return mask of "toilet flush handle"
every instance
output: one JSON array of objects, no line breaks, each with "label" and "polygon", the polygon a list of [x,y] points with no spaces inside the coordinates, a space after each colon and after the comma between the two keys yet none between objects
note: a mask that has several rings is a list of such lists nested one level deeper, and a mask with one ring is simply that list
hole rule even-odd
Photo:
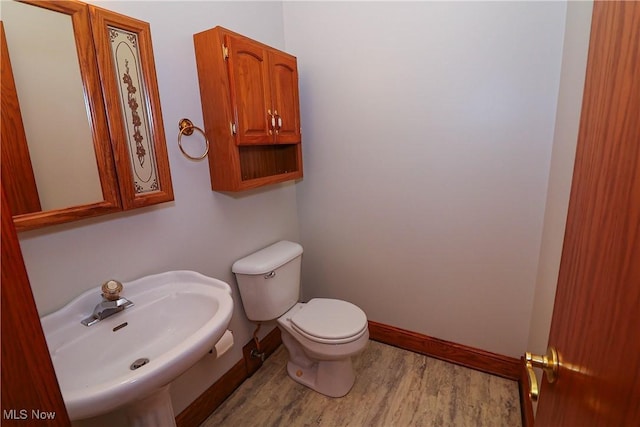
[{"label": "toilet flush handle", "polygon": [[274,271],[270,271],[270,272],[264,275],[265,280],[266,279],[269,279],[274,277],[276,276],[276,272]]}]

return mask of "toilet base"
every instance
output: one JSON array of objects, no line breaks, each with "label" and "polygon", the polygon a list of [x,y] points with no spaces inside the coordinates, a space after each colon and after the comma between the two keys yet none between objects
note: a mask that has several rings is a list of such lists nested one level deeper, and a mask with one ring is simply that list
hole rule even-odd
[{"label": "toilet base", "polygon": [[355,382],[355,376],[350,357],[346,360],[330,361],[320,361],[307,368],[300,366],[290,360],[287,364],[287,370],[290,377],[297,382],[315,391],[327,396],[336,398],[345,396],[351,389]]},{"label": "toilet base", "polygon": [[313,360],[308,357],[298,342],[285,330],[281,328],[282,334],[282,340],[289,354],[289,360],[287,364],[287,370],[290,377],[297,382],[313,390],[330,397],[343,397],[350,391],[354,384],[355,380],[355,374],[350,356],[332,360]]}]

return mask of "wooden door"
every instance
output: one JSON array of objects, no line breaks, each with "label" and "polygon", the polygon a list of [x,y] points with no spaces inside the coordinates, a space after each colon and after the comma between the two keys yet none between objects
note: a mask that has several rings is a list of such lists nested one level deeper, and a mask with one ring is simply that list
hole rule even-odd
[{"label": "wooden door", "polygon": [[265,144],[273,141],[274,137],[272,127],[275,127],[275,115],[273,114],[270,90],[268,56],[267,50],[258,44],[248,39],[227,35],[224,40],[228,50],[227,66],[229,78],[231,102],[236,126],[237,144]]},{"label": "wooden door", "polygon": [[281,143],[301,143],[299,105],[298,80],[297,64],[296,58],[289,55],[277,52],[270,52],[269,56],[271,79],[271,89],[274,112],[276,116],[277,125],[276,130],[276,142]]},{"label": "wooden door", "polygon": [[559,352],[560,364],[557,381],[553,384],[543,381],[535,425],[539,427],[603,426],[640,426],[640,2],[595,2],[583,106],[567,224],[549,342]]},{"label": "wooden door", "polygon": [[70,423],[47,347],[34,301],[11,213],[6,197],[3,181],[1,195],[1,220],[2,224],[1,243],[1,336],[1,425],[6,426],[46,425],[51,426],[68,426]]}]

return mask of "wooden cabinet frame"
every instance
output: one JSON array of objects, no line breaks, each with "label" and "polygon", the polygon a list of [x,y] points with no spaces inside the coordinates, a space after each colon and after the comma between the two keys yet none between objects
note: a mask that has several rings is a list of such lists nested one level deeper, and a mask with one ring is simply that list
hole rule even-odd
[{"label": "wooden cabinet frame", "polygon": [[[95,40],[98,65],[103,90],[123,209],[131,209],[173,200],[173,193],[154,60],[149,24],[108,10],[89,5],[93,35]],[[118,54],[121,43],[116,46],[113,40],[117,32],[123,32],[131,46],[125,45],[121,50],[125,51],[136,50],[137,56],[130,55],[131,65],[128,59],[118,62]]]},{"label": "wooden cabinet frame", "polygon": [[194,39],[205,130],[211,146],[209,161],[212,189],[219,191],[240,191],[291,180],[299,179],[303,177],[297,66],[295,57],[221,27],[217,27],[194,35]]},{"label": "wooden cabinet frame", "polygon": [[[14,223],[18,231],[41,227],[174,200],[152,48],[150,28],[148,23],[77,1],[54,1],[20,0],[25,4],[69,15],[71,19],[84,95],[92,138],[88,143],[92,144],[102,193],[96,202],[42,211],[40,207],[19,103],[5,36],[1,36],[2,52],[2,176],[9,202],[14,212]],[[128,62],[132,70],[118,68],[117,57],[113,52],[113,30],[125,32],[130,36],[136,52],[135,59]],[[135,160],[142,166],[136,167]]]},{"label": "wooden cabinet frame", "polygon": [[[24,3],[69,15],[72,21],[85,99],[93,130],[93,145],[96,163],[100,179],[103,200],[91,204],[72,206],[60,209],[41,211],[35,202],[38,196],[33,175],[21,113],[5,36],[3,30],[1,43],[2,51],[2,175],[8,201],[14,212],[14,223],[18,231],[71,221],[87,217],[100,215],[121,210],[121,206],[118,188],[115,184],[115,167],[109,143],[110,138],[98,75],[87,5],[80,2],[48,2],[22,1]],[[30,206],[18,209],[17,195],[31,200]],[[20,172],[16,173],[16,165],[20,165]]]},{"label": "wooden cabinet frame", "polygon": [[230,34],[224,34],[224,47],[229,83],[230,98],[234,111],[233,123],[236,127],[236,144],[240,145],[274,143],[297,143],[301,141],[300,129],[297,66],[295,57],[268,47],[247,38]]}]

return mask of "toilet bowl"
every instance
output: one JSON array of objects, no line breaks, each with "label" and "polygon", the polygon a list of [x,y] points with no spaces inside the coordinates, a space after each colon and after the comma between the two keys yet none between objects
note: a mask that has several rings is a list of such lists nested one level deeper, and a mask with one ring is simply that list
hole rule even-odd
[{"label": "toilet bowl", "polygon": [[349,392],[355,381],[355,377],[351,357],[363,351],[369,339],[369,334],[366,316],[360,308],[348,302],[332,299],[313,299],[306,303],[298,303],[277,320],[283,342],[289,353],[289,360],[287,364],[287,372],[292,379],[318,392],[331,397],[342,397]]},{"label": "toilet bowl", "polygon": [[304,303],[299,301],[301,259],[303,250],[299,244],[287,241],[281,241],[240,259],[233,264],[232,270],[236,277],[245,313],[250,321],[261,322],[276,320],[281,333],[283,343],[289,352],[287,371],[292,379],[318,392],[331,397],[345,396],[353,386],[355,379],[351,358],[365,348],[369,338],[367,315],[356,305],[341,300],[325,298],[316,298]]}]

